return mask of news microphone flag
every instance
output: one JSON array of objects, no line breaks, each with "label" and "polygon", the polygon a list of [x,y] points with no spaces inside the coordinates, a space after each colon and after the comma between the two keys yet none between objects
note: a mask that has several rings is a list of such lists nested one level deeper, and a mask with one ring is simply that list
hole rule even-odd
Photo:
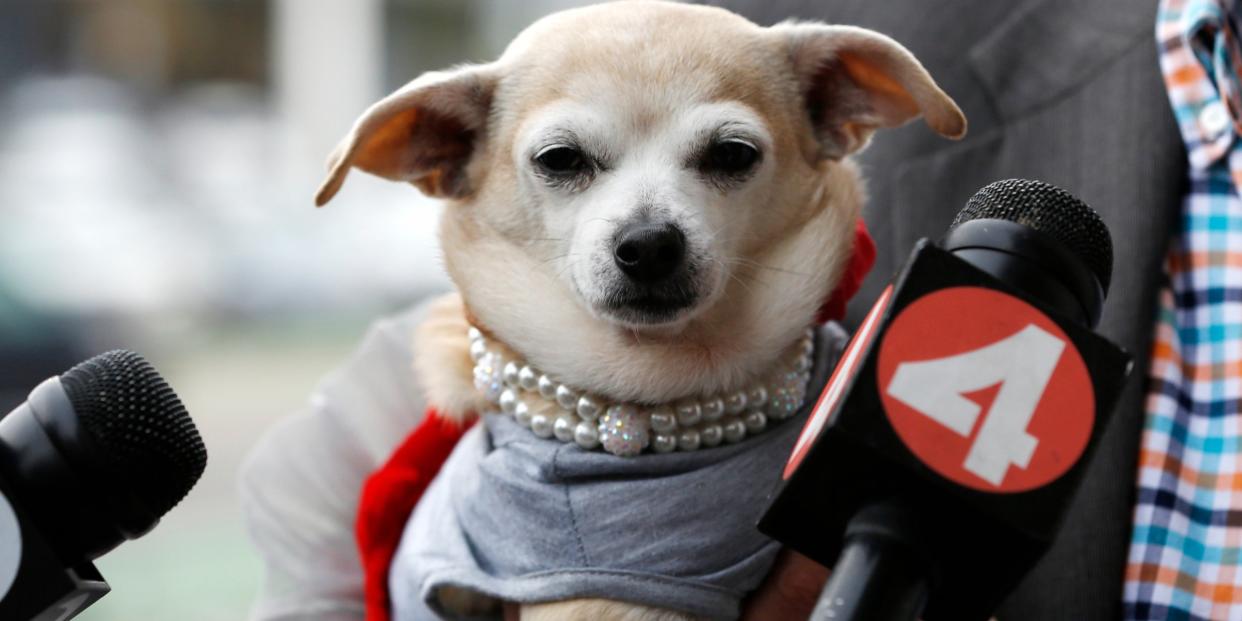
[{"label": "news microphone flag", "polygon": [[1052,542],[1086,464],[1128,374],[1130,356],[1089,329],[1098,320],[1111,269],[1111,247],[1102,223],[1088,207],[1059,189],[1038,182],[1011,180],[984,188],[963,211],[941,248],[923,239],[860,325],[810,416],[785,469],[782,483],[759,529],[827,566],[848,561],[870,569],[834,574],[828,586],[857,599],[834,611],[834,618],[922,618],[928,621],[985,621]]}]

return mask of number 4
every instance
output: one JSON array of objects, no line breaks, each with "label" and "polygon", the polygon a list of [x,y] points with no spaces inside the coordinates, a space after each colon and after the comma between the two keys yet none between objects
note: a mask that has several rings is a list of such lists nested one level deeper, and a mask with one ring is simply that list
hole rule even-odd
[{"label": "number 4", "polygon": [[1017,333],[980,348],[943,358],[899,364],[886,390],[887,394],[962,436],[969,437],[980,415],[980,406],[961,395],[1001,383],[1000,388],[963,463],[964,469],[999,487],[1011,464],[1024,468],[1029,464],[1039,440],[1025,432],[1065,347],[1064,341],[1031,323]]}]

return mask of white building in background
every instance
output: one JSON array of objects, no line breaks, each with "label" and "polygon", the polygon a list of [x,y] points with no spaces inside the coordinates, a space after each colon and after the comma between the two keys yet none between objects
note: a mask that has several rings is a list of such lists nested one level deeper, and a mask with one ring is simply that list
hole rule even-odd
[{"label": "white building in background", "polygon": [[[272,0],[271,53],[271,78],[273,109],[284,130],[283,161],[299,168],[312,164],[318,169],[356,115],[384,92],[384,0]],[[290,171],[296,179],[299,171]]]}]

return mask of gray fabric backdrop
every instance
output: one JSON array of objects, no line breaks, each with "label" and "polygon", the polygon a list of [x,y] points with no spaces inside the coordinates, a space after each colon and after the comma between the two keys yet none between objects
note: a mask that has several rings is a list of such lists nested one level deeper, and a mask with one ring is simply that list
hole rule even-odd
[{"label": "gray fabric backdrop", "polygon": [[739,0],[715,2],[765,25],[793,17],[875,28],[909,47],[970,119],[970,133],[960,144],[943,140],[920,124],[881,134],[859,158],[868,179],[871,198],[864,214],[880,248],[876,269],[849,313],[855,322],[919,237],[941,235],[968,197],[988,181],[1011,177],[1037,178],[1063,187],[1100,211],[1112,233],[1115,249],[1113,283],[1099,331],[1136,355],[1135,373],[1108,428],[1057,544],[998,614],[1003,621],[1118,618],[1127,545],[1154,304],[1161,277],[1161,266],[1184,186],[1185,155],[1163,88],[1154,36],[1155,0],[1025,1],[965,0],[835,0],[829,1]]}]

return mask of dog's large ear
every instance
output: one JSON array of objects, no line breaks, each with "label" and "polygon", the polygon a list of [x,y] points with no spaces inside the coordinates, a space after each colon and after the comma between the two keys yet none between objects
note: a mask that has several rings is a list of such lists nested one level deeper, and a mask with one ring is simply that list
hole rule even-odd
[{"label": "dog's large ear", "polygon": [[805,104],[825,157],[838,159],[865,147],[875,129],[899,126],[921,115],[932,129],[945,137],[960,139],[966,132],[966,119],[954,101],[942,91],[915,57],[897,42],[879,33],[862,28],[811,23],[783,23],[772,27],[772,31],[785,40],[794,72],[805,99]]},{"label": "dog's large ear", "polygon": [[376,103],[363,113],[329,159],[329,173],[315,196],[316,205],[323,206],[337,193],[352,166],[387,179],[411,182],[429,196],[458,199],[471,191],[471,181],[468,177],[468,165],[478,142],[485,131],[493,94],[499,73],[493,65],[476,65],[445,72],[427,73]]}]

